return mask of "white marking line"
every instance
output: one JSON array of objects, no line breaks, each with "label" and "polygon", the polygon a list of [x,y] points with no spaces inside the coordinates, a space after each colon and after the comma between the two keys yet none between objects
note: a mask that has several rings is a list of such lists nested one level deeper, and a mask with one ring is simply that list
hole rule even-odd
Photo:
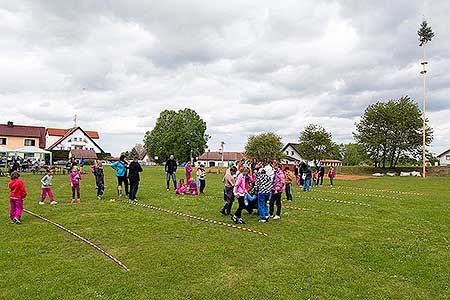
[{"label": "white marking line", "polygon": [[156,207],[152,205],[142,204],[144,203],[139,203],[131,201],[122,201],[120,202],[125,202],[129,204],[139,206],[156,210],[180,216],[182,216],[186,217],[213,224],[220,225],[233,228],[252,233],[257,234],[264,236],[268,236],[266,233],[247,228],[238,226],[231,224],[218,221],[205,218],[196,216],[167,209]]},{"label": "white marking line", "polygon": [[343,189],[347,188],[352,189],[364,190],[371,191],[383,192],[392,193],[409,195],[413,195],[424,196],[424,194],[422,193],[415,192],[397,191],[393,190],[375,189],[365,188],[357,187],[341,186],[337,186],[333,188]]},{"label": "white marking line", "polygon": [[373,207],[369,204],[368,204],[360,202],[354,202],[342,200],[333,199],[329,199],[317,197],[301,196],[300,195],[300,199],[307,200],[323,201],[337,203],[347,204],[364,206],[369,207]]},{"label": "white marking line", "polygon": [[128,267],[116,258],[95,244],[85,238],[70,230],[57,223],[45,218],[33,212],[26,209],[23,211],[42,220],[49,223],[70,234],[76,237],[87,244],[91,246],[109,258],[122,268],[127,271],[129,271]]},{"label": "white marking line", "polygon": [[369,197],[386,198],[390,199],[401,200],[401,198],[390,196],[379,195],[362,193],[344,192],[340,191],[326,190],[321,190],[317,192],[319,192],[332,193],[350,195],[359,196]]},{"label": "white marking line", "polygon": [[342,214],[334,213],[329,212],[325,211],[318,210],[305,208],[296,207],[288,206],[282,206],[283,208],[296,210],[303,211],[308,211],[318,213],[320,214],[331,215],[342,217],[350,218],[352,216]]}]

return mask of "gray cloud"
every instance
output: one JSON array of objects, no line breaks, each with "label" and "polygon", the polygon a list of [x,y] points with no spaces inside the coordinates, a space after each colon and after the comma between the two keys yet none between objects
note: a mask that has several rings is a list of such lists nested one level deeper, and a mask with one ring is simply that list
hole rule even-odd
[{"label": "gray cloud", "polygon": [[228,150],[242,150],[248,135],[270,130],[282,135],[286,142],[297,140],[299,132],[310,122],[318,123],[330,130],[338,142],[351,141],[355,122],[368,104],[408,95],[421,104],[420,49],[417,42],[417,28],[424,12],[437,35],[428,49],[429,60],[428,103],[429,117],[436,134],[434,146],[437,152],[449,147],[450,122],[446,116],[450,108],[448,97],[450,77],[446,72],[450,66],[450,35],[447,30],[450,3],[400,0],[396,1],[303,1],[287,0],[282,2],[250,0],[210,1],[193,0],[143,1],[101,1],[91,0],[69,1],[3,1],[0,5],[0,106],[4,115],[18,123],[65,127],[71,127],[74,113],[79,115],[80,124],[87,129],[100,130],[106,148],[114,153],[130,148],[135,142],[141,142],[144,133],[152,127],[162,109],[193,108],[206,120],[212,137],[209,145],[213,151],[223,139]]}]

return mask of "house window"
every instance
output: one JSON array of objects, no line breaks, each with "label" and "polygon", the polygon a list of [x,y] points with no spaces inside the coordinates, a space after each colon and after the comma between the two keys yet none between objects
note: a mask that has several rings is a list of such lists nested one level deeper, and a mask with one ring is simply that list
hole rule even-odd
[{"label": "house window", "polygon": [[0,145],[6,145],[7,143],[7,138],[0,138]]},{"label": "house window", "polygon": [[291,155],[294,155],[294,151],[291,151]]},{"label": "house window", "polygon": [[24,142],[24,146],[35,146],[35,140],[33,139],[25,139]]},{"label": "house window", "polygon": [[286,155],[289,155],[289,151],[286,151]]},{"label": "house window", "polygon": [[[446,160],[449,161],[450,161],[450,155],[446,155]],[[0,140],[1,140],[1,139],[0,138]],[[1,143],[0,142],[0,144],[1,144]]]}]

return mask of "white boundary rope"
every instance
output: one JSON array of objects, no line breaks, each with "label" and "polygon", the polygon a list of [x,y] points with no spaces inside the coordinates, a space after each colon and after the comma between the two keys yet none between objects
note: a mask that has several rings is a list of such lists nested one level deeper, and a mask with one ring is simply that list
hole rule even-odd
[{"label": "white boundary rope", "polygon": [[268,234],[248,228],[240,226],[211,219],[196,216],[176,211],[145,204],[132,201],[124,201],[120,200],[120,202],[124,202],[129,204],[147,208],[167,213],[175,215],[189,218],[204,222],[236,229],[243,231],[252,233],[267,237],[269,235]]},{"label": "white boundary rope", "polygon": [[325,190],[321,190],[317,192],[320,192],[331,193],[348,195],[359,196],[369,197],[384,198],[390,199],[401,200],[401,198],[390,196],[379,195],[362,193],[346,192],[341,191]]},{"label": "white boundary rope", "polygon": [[26,209],[24,209],[24,213],[25,212],[44,221],[49,223],[70,234],[81,240],[83,242],[91,246],[97,250],[117,264],[120,267],[127,271],[129,271],[128,267],[116,258],[95,244],[85,238],[70,230],[57,223],[43,217],[33,212]]},{"label": "white boundary rope", "polygon": [[358,187],[341,186],[337,186],[333,188],[341,189],[345,189],[345,188],[362,190],[379,192],[383,192],[408,195],[412,195],[425,196],[423,195],[425,194],[416,192],[398,191],[392,190],[378,189],[374,189]]},{"label": "white boundary rope", "polygon": [[313,212],[321,214],[337,216],[342,217],[349,218],[352,216],[336,213],[335,213],[324,211],[313,209],[296,207],[288,206],[282,206],[283,208],[296,210],[301,211],[306,211]]},{"label": "white boundary rope", "polygon": [[324,201],[328,202],[337,203],[347,204],[364,206],[368,207],[372,207],[370,204],[359,202],[346,201],[344,200],[331,199],[316,197],[304,196],[300,196],[300,199],[305,200]]}]

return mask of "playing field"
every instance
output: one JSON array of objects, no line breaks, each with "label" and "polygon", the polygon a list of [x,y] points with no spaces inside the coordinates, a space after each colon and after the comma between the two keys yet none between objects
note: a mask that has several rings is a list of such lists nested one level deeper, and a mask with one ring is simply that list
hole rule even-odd
[{"label": "playing field", "polygon": [[[0,228],[0,299],[293,299],[450,299],[450,178],[385,178],[354,181],[338,181],[335,189],[325,186],[303,194],[296,186],[290,210],[284,207],[281,220],[260,224],[257,216],[243,213],[247,228],[267,234],[263,235],[215,224],[213,220],[231,223],[230,218],[222,217],[218,212],[223,204],[221,175],[208,174],[206,194],[198,197],[178,196],[165,190],[163,169],[155,167],[145,168],[138,197],[142,203],[210,219],[206,222],[185,216],[110,200],[116,198],[115,176],[107,166],[105,198],[100,201],[96,199],[93,175],[86,175],[81,185],[82,205],[70,205],[70,187],[68,176],[54,176],[53,190],[59,206],[38,206],[40,191],[40,176],[23,175],[29,194],[25,202],[26,208],[66,227],[90,240],[122,261],[130,270],[126,271],[98,251],[54,226],[25,213],[22,226],[9,224],[8,213],[9,207],[7,178],[0,178],[1,213]],[[393,191],[411,192],[405,194]]]}]

